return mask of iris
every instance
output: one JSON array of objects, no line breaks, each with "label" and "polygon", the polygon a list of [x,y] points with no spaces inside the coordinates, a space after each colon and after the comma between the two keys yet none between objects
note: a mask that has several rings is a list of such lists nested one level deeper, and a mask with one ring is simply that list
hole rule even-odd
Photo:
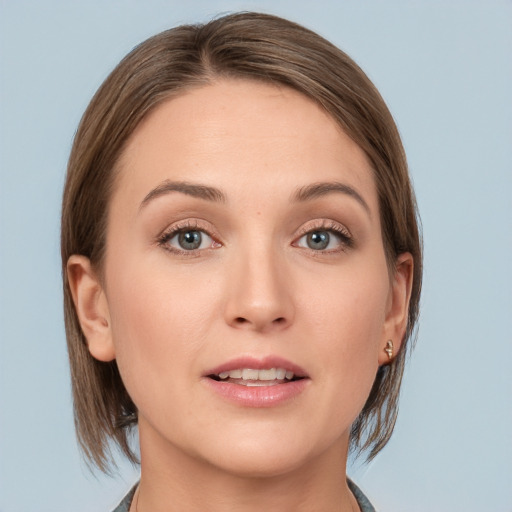
[{"label": "iris", "polygon": [[330,236],[328,232],[324,231],[315,231],[307,234],[307,244],[310,249],[317,250],[322,250],[327,248],[329,244],[330,240]]}]

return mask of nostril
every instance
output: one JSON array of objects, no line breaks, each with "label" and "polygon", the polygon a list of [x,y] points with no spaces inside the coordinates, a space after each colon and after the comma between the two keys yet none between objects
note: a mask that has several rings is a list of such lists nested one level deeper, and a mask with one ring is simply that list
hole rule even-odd
[{"label": "nostril", "polygon": [[278,317],[273,320],[269,322],[261,319],[254,319],[238,316],[240,317],[235,317],[232,321],[233,326],[241,327],[245,327],[252,326],[256,329],[262,329],[266,326],[274,325],[274,327],[279,326],[285,326],[287,323],[287,319],[284,317]]}]

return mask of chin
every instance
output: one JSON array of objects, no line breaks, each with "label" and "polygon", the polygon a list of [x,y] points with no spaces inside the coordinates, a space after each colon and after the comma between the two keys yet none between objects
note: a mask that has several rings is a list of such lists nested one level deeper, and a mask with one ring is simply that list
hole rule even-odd
[{"label": "chin", "polygon": [[278,477],[298,471],[302,467],[306,465],[309,459],[296,453],[279,453],[269,454],[260,449],[256,455],[242,450],[237,451],[237,453],[215,461],[216,468],[223,470],[225,473],[243,478],[257,478],[261,479]]},{"label": "chin", "polygon": [[[207,459],[212,465],[228,474],[234,475],[244,478],[267,478],[276,477],[295,472],[307,466],[325,450],[328,446],[315,446],[313,441],[295,433],[291,435],[287,429],[284,435],[266,437],[263,433],[255,431],[251,436],[239,437],[235,442],[236,437],[226,434],[224,442],[209,445]],[[216,447],[213,454],[211,450],[212,446]]]}]

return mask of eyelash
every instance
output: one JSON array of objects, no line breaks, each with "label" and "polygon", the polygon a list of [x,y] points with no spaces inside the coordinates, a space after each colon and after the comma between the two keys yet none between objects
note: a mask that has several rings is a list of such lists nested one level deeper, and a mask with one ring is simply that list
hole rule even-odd
[{"label": "eyelash", "polygon": [[[334,233],[340,243],[340,247],[335,249],[323,250],[317,250],[304,247],[300,247],[313,253],[317,256],[324,254],[331,254],[353,248],[354,244],[354,239],[348,230],[343,226],[332,220],[317,220],[300,229],[298,236],[292,244],[295,247],[303,237],[315,232],[323,232]],[[192,231],[200,232],[211,238],[217,247],[221,246],[216,237],[210,233],[210,230],[200,226],[200,223],[196,220],[186,220],[167,229],[157,238],[157,242],[163,249],[175,254],[187,256],[199,256],[202,250],[216,248],[211,246],[206,248],[185,250],[170,246],[168,242],[181,233]]]}]

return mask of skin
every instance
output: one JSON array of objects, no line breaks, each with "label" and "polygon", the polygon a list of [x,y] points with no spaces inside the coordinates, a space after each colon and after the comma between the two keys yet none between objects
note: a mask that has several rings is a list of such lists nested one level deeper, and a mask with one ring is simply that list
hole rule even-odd
[{"label": "skin", "polygon": [[[241,80],[225,80],[189,91],[162,104],[142,122],[132,136],[117,167],[119,172],[109,211],[106,256],[101,280],[83,255],[70,257],[68,271],[77,310],[92,355],[103,362],[116,358],[124,383],[138,409],[141,452],[141,481],[137,498],[139,512],[149,511],[356,510],[355,501],[344,482],[350,427],[365,403],[379,365],[387,363],[386,340],[393,339],[395,354],[405,331],[413,262],[409,253],[398,256],[395,273],[390,276],[382,242],[377,193],[370,165],[363,151],[314,102],[288,88]],[[244,407],[221,398],[205,384],[204,372],[237,356],[281,356],[305,369],[309,379],[302,394],[270,409]],[[220,188],[226,199],[218,202],[177,191],[152,192],[168,180]],[[175,227],[204,231],[201,249],[181,252],[177,237],[164,239],[161,234]],[[332,191],[304,201],[294,200],[298,189],[320,182],[337,182],[357,192],[362,201],[343,191]],[[306,233],[317,230],[329,234],[331,242],[327,249],[310,248]],[[331,229],[343,230],[342,238]]]}]

